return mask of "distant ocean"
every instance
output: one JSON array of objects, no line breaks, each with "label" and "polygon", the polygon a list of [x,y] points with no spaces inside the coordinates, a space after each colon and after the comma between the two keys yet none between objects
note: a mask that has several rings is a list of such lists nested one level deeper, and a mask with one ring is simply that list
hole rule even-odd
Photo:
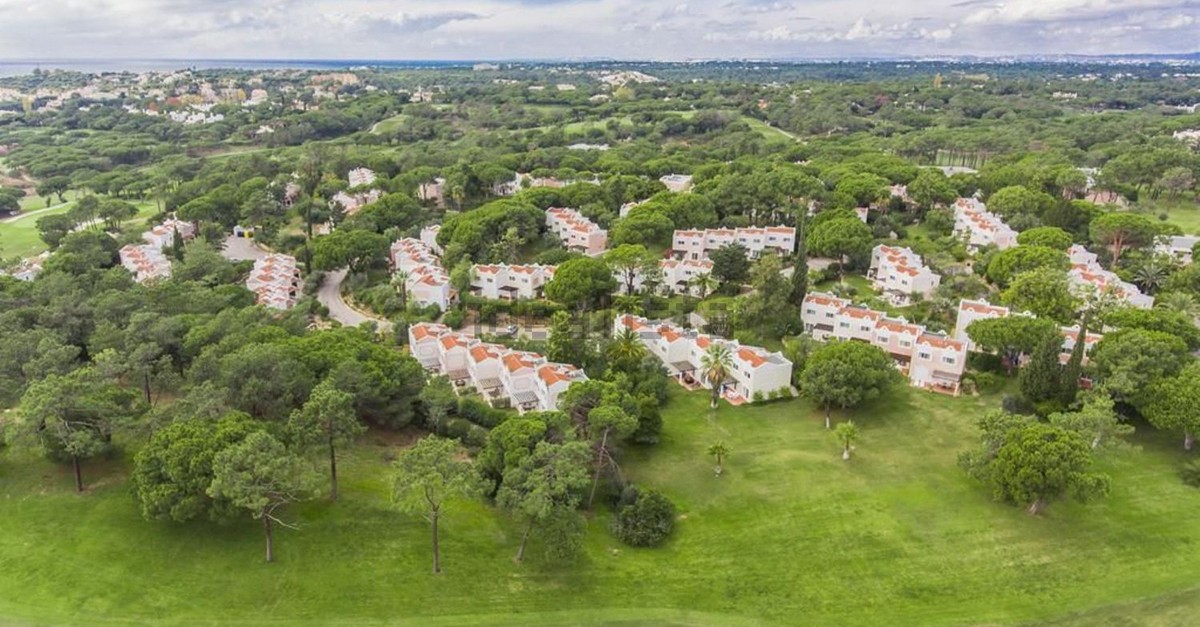
[{"label": "distant ocean", "polygon": [[50,70],[57,69],[91,73],[118,72],[125,71],[136,72],[157,71],[166,72],[185,69],[208,69],[223,68],[246,69],[295,69],[332,70],[356,67],[413,68],[471,67],[476,61],[344,60],[283,60],[261,59],[30,59],[10,60],[0,59],[0,76],[27,75],[37,69]]}]

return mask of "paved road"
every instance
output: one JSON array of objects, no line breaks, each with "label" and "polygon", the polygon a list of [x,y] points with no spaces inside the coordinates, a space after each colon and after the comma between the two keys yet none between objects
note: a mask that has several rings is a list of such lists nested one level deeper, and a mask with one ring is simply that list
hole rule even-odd
[{"label": "paved road", "polygon": [[221,253],[227,259],[233,261],[255,261],[266,256],[267,252],[256,244],[252,238],[241,238],[230,235],[225,241]]},{"label": "paved road", "polygon": [[374,321],[380,330],[389,330],[392,326],[389,320],[369,316],[351,307],[343,298],[341,292],[341,286],[347,275],[347,269],[342,269],[337,271],[326,273],[324,280],[318,291],[318,300],[329,309],[329,318],[337,321],[346,326],[358,326],[365,322]]},{"label": "paved road", "polygon": [[65,203],[61,203],[45,208],[23,213],[1,220],[0,223],[10,224],[18,222],[28,218],[34,217],[63,207],[71,203],[71,201]]}]

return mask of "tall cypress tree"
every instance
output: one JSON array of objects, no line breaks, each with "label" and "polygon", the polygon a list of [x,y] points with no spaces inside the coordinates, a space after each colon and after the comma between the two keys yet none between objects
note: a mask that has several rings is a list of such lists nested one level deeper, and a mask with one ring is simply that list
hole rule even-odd
[{"label": "tall cypress tree", "polygon": [[1079,387],[1079,380],[1082,374],[1082,364],[1086,349],[1086,340],[1091,312],[1086,310],[1082,317],[1078,338],[1067,363],[1062,371],[1059,397],[1064,406],[1069,406],[1075,401]]},{"label": "tall cypress tree", "polygon": [[791,298],[798,311],[806,295],[808,286],[808,271],[806,238],[807,214],[807,208],[802,206],[799,210],[796,229],[796,242],[793,257],[794,272],[792,278],[792,291]]},{"label": "tall cypress tree", "polygon": [[1056,333],[1041,343],[1031,355],[1029,363],[1020,371],[1018,378],[1021,391],[1025,399],[1036,406],[1047,401],[1054,401],[1056,405],[1061,395],[1062,367],[1059,362],[1059,356],[1061,345],[1061,337]]}]

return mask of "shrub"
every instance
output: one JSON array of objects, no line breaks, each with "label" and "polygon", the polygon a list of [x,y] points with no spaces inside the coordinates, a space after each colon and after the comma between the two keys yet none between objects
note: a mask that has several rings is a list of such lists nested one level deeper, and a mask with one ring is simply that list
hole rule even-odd
[{"label": "shrub", "polygon": [[473,424],[462,418],[450,418],[445,425],[445,431],[447,436],[465,442]]},{"label": "shrub", "polygon": [[1200,488],[1200,460],[1194,460],[1185,464],[1180,470],[1179,474],[1184,484],[1193,487]]},{"label": "shrub", "polygon": [[464,397],[459,400],[458,414],[464,419],[479,426],[490,429],[498,425],[505,418],[505,412],[493,408],[478,398]]},{"label": "shrub", "polygon": [[461,309],[452,309],[446,313],[443,319],[443,323],[453,329],[457,329],[461,328],[465,321],[466,315],[465,311]]},{"label": "shrub", "polygon": [[1005,378],[1000,374],[993,372],[978,372],[973,374],[973,378],[980,393],[993,393],[998,391],[1004,387],[1005,383]]},{"label": "shrub", "polygon": [[1000,373],[1005,372],[1002,359],[999,355],[983,353],[970,353],[968,356],[968,365],[971,369],[979,371],[979,373]]},{"label": "shrub", "polygon": [[620,508],[615,516],[612,529],[614,534],[622,541],[631,546],[645,547],[656,546],[662,543],[672,532],[676,515],[675,505],[660,493],[652,490],[639,492],[635,501]]},{"label": "shrub", "polygon": [[486,443],[488,437],[489,431],[481,426],[471,424],[463,440],[464,444],[473,448],[482,448]]},{"label": "shrub", "polygon": [[762,391],[755,391],[752,396],[752,402],[756,403],[760,403],[764,401],[765,397]]}]

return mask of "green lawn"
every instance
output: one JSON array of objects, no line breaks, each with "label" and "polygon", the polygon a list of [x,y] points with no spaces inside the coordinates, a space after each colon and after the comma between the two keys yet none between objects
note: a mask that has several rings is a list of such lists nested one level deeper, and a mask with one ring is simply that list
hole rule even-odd
[{"label": "green lawn", "polygon": [[410,116],[406,114],[398,114],[398,115],[382,120],[373,125],[370,131],[373,134],[389,134],[394,132],[408,123]]},{"label": "green lawn", "polygon": [[[1200,572],[1200,498],[1177,480],[1178,443],[1147,432],[1138,438],[1143,449],[1104,462],[1115,478],[1111,497],[1093,505],[1057,503],[1040,519],[994,501],[955,466],[955,458],[974,438],[972,419],[998,399],[955,399],[904,389],[854,414],[863,434],[853,460],[844,463],[818,415],[802,400],[709,412],[704,393],[672,392],[660,446],[627,453],[622,470],[637,482],[662,488],[680,505],[680,523],[667,546],[643,550],[625,548],[609,536],[605,513],[592,521],[584,555],[571,565],[545,563],[535,538],[526,564],[512,563],[519,529],[484,505],[461,505],[443,517],[444,575],[430,576],[427,526],[388,509],[385,473],[389,447],[380,435],[368,435],[342,465],[343,497],[339,503],[313,502],[288,514],[301,528],[277,533],[277,564],[262,564],[260,527],[250,520],[229,527],[144,522],[128,492],[121,463],[86,468],[93,489],[79,497],[72,492],[68,468],[0,456],[0,617],[6,623],[319,624],[690,625],[778,624],[861,625],[1003,624],[1058,619],[1064,624],[1186,624],[1200,603],[1191,593]],[[733,451],[722,477],[714,477],[704,449],[720,439]]]},{"label": "green lawn", "polygon": [[[69,200],[67,204],[61,205],[54,204],[49,210],[11,222],[0,221],[0,260],[9,259],[16,257],[25,258],[38,254],[47,249],[46,244],[41,240],[36,227],[37,219],[43,216],[64,213],[73,205],[74,200]],[[138,210],[137,216],[123,223],[124,228],[137,227],[159,211],[154,201],[133,201]],[[41,209],[36,208],[23,211],[27,214]]]},{"label": "green lawn", "polygon": [[1165,213],[1168,221],[1181,227],[1186,234],[1200,234],[1200,202],[1195,198],[1183,197],[1173,200],[1168,200],[1165,196],[1157,200],[1145,200],[1137,203],[1137,209],[1148,213],[1153,216]]}]

